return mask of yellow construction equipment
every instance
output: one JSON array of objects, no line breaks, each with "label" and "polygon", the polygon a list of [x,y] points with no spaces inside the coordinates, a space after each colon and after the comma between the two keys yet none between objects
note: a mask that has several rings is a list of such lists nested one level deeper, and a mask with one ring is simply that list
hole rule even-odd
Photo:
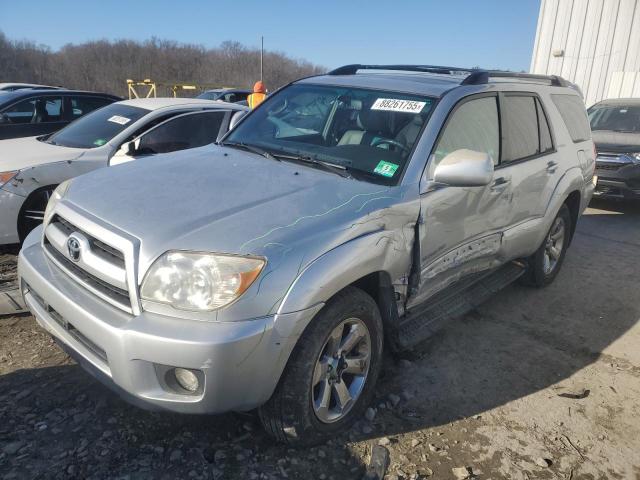
[{"label": "yellow construction equipment", "polygon": [[[169,91],[174,98],[178,97],[179,92],[184,91],[200,91],[200,92],[211,89],[226,88],[235,88],[233,87],[221,87],[220,85],[210,84],[176,83],[160,83],[154,82],[150,79],[138,80],[127,79],[126,82],[127,83],[129,99],[138,98],[156,98],[158,94],[158,87],[165,87]],[[137,87],[145,87],[138,91]]]},{"label": "yellow construction equipment", "polygon": [[155,98],[157,95],[157,87],[155,82],[153,82],[149,79],[145,79],[141,81],[135,81],[127,78],[126,83],[127,81],[129,99],[137,98],[141,98],[136,89],[136,87],[144,86],[146,89],[146,95],[143,96],[143,98]]}]

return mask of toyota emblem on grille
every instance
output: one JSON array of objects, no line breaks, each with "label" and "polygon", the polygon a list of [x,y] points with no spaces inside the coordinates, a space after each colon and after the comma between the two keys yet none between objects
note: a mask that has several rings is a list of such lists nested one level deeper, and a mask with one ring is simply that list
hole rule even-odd
[{"label": "toyota emblem on grille", "polygon": [[81,252],[81,246],[79,240],[72,236],[67,239],[67,247],[70,258],[76,263],[80,258]]}]

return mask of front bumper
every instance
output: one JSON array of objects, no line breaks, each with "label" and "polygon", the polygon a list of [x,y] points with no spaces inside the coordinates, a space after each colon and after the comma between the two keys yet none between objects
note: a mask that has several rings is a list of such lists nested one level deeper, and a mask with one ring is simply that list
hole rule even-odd
[{"label": "front bumper", "polygon": [[[27,245],[20,253],[18,267],[25,302],[40,324],[87,370],[126,399],[145,408],[191,413],[219,413],[235,410],[249,410],[262,404],[271,396],[291,351],[303,329],[322,305],[304,311],[234,322],[190,321],[147,312],[133,316],[99,299],[69,277],[46,257],[40,242]],[[164,379],[169,367],[179,367],[200,370],[202,374],[202,390],[193,395],[171,389]],[[31,235],[42,235],[39,227]]]},{"label": "front bumper", "polygon": [[601,162],[596,164],[596,169],[595,173],[599,177],[594,196],[601,197],[623,199],[640,199],[640,165],[632,164],[618,164]]},{"label": "front bumper", "polygon": [[0,188],[0,245],[19,243],[19,237],[17,229],[18,217],[21,208],[25,200],[25,198]]}]

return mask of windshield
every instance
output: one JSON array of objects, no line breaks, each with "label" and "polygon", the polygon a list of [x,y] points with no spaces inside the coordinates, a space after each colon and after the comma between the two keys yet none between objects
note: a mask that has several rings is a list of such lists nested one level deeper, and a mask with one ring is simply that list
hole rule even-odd
[{"label": "windshield", "polygon": [[216,100],[220,98],[223,92],[221,91],[206,91],[195,97],[199,99]]},{"label": "windshield", "polygon": [[90,149],[102,146],[133,123],[148,113],[146,109],[114,103],[94,111],[80,118],[58,132],[49,137],[46,141],[51,144],[69,147]]},{"label": "windshield", "polygon": [[[424,125],[434,103],[433,98],[387,91],[331,86],[297,84],[286,88],[269,98],[243,122],[225,138],[224,143],[243,144],[261,148],[276,157],[280,154],[328,163],[342,167],[355,178],[391,185],[396,184]],[[281,157],[285,161],[293,158]]]},{"label": "windshield", "polygon": [[609,105],[591,108],[589,112],[589,117],[592,130],[604,130],[620,132],[640,133],[640,106],[636,106]]}]

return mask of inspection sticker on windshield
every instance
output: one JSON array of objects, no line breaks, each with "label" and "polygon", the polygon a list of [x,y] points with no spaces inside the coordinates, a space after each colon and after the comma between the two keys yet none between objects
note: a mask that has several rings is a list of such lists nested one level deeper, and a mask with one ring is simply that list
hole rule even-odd
[{"label": "inspection sticker on windshield", "polygon": [[427,102],[421,102],[417,101],[383,98],[378,98],[371,107],[371,110],[376,110],[393,111],[409,113],[419,113],[423,109]]},{"label": "inspection sticker on windshield", "polygon": [[125,125],[131,121],[129,118],[117,115],[114,115],[108,119],[109,122],[113,122],[121,125]]},{"label": "inspection sticker on windshield", "polygon": [[384,161],[380,161],[373,172],[386,177],[392,177],[395,173],[399,166],[396,164]]}]

